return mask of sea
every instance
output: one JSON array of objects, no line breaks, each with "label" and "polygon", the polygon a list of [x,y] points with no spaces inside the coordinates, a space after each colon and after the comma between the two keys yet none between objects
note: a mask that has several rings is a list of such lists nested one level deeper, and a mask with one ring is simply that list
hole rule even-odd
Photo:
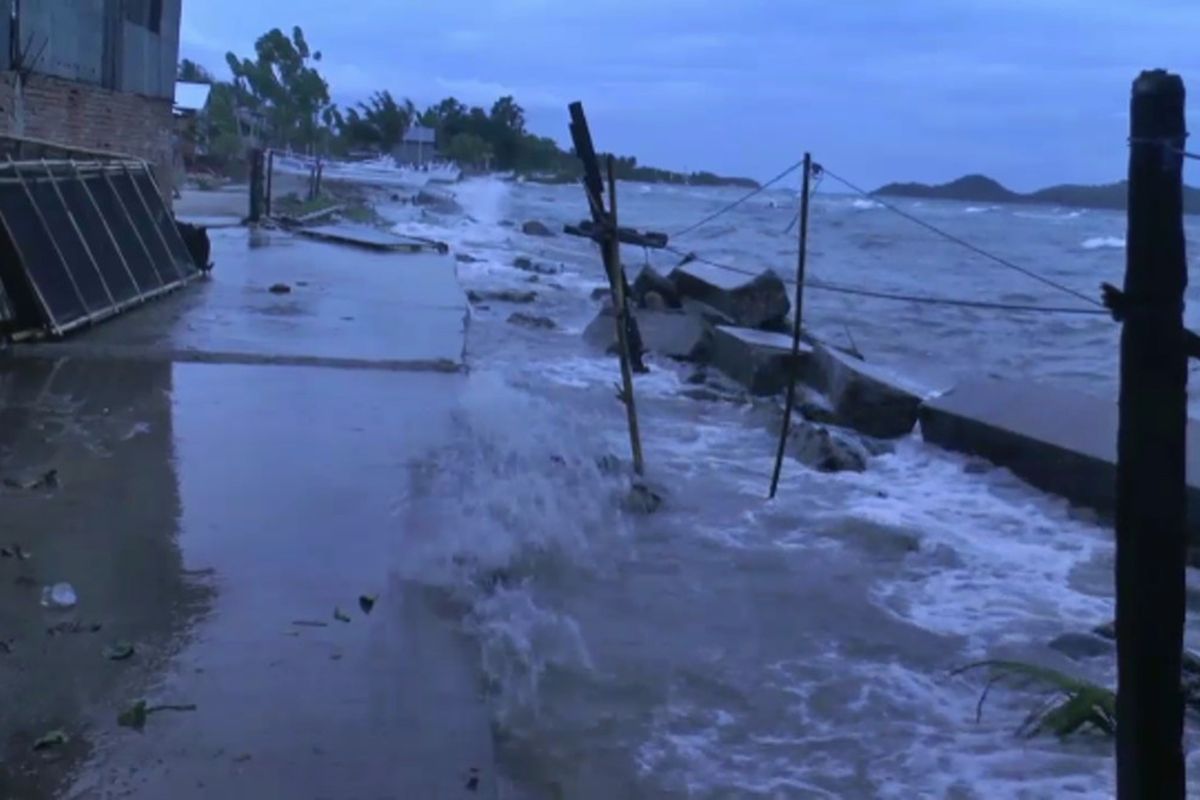
[{"label": "sea", "polygon": [[[519,226],[534,219],[557,231],[588,216],[583,189],[483,178],[448,186],[462,212],[440,213],[392,203],[379,206],[399,231],[438,238],[472,261],[457,265],[464,288],[533,290],[533,304],[486,302],[472,306],[467,348],[470,376],[458,410],[459,437],[412,466],[405,505],[443,532],[434,542],[400,531],[404,575],[446,595],[456,622],[479,646],[506,796],[524,798],[1084,798],[1114,795],[1113,743],[1098,733],[1024,738],[1015,732],[1046,694],[1029,686],[996,683],[981,702],[989,674],[956,669],[989,658],[1014,658],[1047,664],[1112,687],[1116,678],[1112,654],[1074,662],[1047,646],[1060,634],[1085,632],[1114,618],[1112,532],[1090,512],[1030,487],[1007,471],[927,444],[916,434],[896,441],[861,473],[822,474],[789,459],[775,500],[766,499],[775,445],[765,409],[712,372],[651,355],[635,386],[649,480],[665,501],[653,515],[631,513],[623,504],[629,481],[612,462],[630,463],[617,360],[585,345],[580,333],[599,311],[593,290],[606,284],[597,247],[583,238],[525,236]],[[931,385],[969,375],[1035,380],[1115,398],[1119,327],[1109,317],[928,305],[809,289],[803,301],[808,332]],[[945,296],[1005,304],[1086,307],[1081,301],[914,224],[874,199],[834,193],[828,183],[814,196],[809,227],[808,274],[814,280],[885,293]],[[888,202],[962,240],[1091,297],[1124,274],[1125,219],[1118,212],[900,199]],[[796,185],[760,193],[671,244],[734,268],[793,275],[798,256]],[[733,202],[745,190],[619,183],[620,224],[673,234]],[[624,247],[626,269],[672,269],[678,254]],[[1189,721],[1187,743],[1192,790],[1200,791],[1196,726]],[[508,322],[517,310],[550,319],[554,329],[535,329]],[[538,276],[513,266],[518,256],[552,268]],[[1193,284],[1187,317],[1195,325],[1200,298]],[[1200,237],[1200,221],[1188,219],[1189,240]],[[712,393],[687,392],[703,380]]]}]

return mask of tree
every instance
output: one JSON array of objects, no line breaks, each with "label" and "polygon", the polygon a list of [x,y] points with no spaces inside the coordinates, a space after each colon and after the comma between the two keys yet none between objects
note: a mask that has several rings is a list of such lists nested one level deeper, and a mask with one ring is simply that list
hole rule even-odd
[{"label": "tree", "polygon": [[185,58],[179,63],[177,71],[177,80],[184,82],[213,84],[215,81],[211,73],[204,67],[195,62]]},{"label": "tree", "polygon": [[352,145],[370,145],[385,151],[393,150],[401,142],[416,116],[416,109],[410,99],[399,102],[386,90],[374,94],[367,102],[359,103],[357,108],[348,109],[338,126],[343,137]]},{"label": "tree", "polygon": [[485,168],[493,155],[492,147],[483,138],[471,133],[458,133],[443,149],[443,155],[463,166],[472,166],[478,168]]},{"label": "tree", "polygon": [[311,150],[328,137],[328,131],[321,128],[333,118],[328,84],[313,65],[321,61],[321,52],[311,50],[299,26],[293,28],[291,39],[276,27],[255,42],[255,60],[241,59],[231,52],[226,57],[240,99],[266,115],[272,139],[277,144]]}]

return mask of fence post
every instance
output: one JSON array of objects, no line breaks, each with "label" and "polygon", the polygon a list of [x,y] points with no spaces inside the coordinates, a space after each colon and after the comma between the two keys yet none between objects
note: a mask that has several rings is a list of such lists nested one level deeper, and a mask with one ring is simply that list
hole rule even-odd
[{"label": "fence post", "polygon": [[1179,77],[1159,70],[1142,72],[1132,87],[1125,292],[1129,305],[1121,337],[1116,519],[1116,613],[1118,676],[1117,707],[1117,795],[1120,800],[1148,799],[1181,800],[1185,797],[1185,768],[1182,751],[1183,711],[1181,668],[1185,608],[1186,508],[1185,459],[1187,362],[1183,344],[1182,312],[1187,278],[1182,213],[1182,150],[1185,141],[1184,86]]},{"label": "fence post", "polygon": [[786,448],[795,396],[795,389],[799,368],[799,351],[802,326],[802,308],[805,277],[810,185],[812,170],[811,153],[805,152],[803,162],[801,204],[799,222],[799,252],[798,256],[792,343],[789,380],[780,437],[768,498],[773,499],[776,494]]},{"label": "fence post", "polygon": [[266,154],[265,179],[265,213],[267,217],[272,217],[273,193],[273,182],[274,162],[275,154],[273,149],[269,149]]},{"label": "fence post", "polygon": [[249,211],[248,222],[253,223],[258,223],[262,216],[264,174],[264,161],[262,148],[254,148],[249,151],[250,161]]}]

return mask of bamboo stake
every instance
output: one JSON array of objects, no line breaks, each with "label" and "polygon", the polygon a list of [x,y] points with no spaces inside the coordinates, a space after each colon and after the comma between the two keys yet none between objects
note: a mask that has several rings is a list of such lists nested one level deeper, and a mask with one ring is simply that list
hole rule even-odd
[{"label": "bamboo stake", "polygon": [[614,157],[610,155],[607,160],[607,168],[609,188],[609,205],[608,220],[610,228],[606,233],[603,251],[613,299],[619,349],[622,380],[622,388],[620,397],[626,408],[634,469],[637,475],[644,474],[644,463],[634,393],[627,323],[629,313],[625,292],[619,248],[615,169]]}]

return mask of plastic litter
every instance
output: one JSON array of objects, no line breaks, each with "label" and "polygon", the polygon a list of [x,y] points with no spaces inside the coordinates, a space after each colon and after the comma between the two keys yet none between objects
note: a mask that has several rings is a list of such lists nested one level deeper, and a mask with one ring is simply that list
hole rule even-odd
[{"label": "plastic litter", "polygon": [[53,585],[43,587],[41,602],[43,607],[54,609],[71,609],[78,603],[76,591],[70,583],[61,582]]}]

